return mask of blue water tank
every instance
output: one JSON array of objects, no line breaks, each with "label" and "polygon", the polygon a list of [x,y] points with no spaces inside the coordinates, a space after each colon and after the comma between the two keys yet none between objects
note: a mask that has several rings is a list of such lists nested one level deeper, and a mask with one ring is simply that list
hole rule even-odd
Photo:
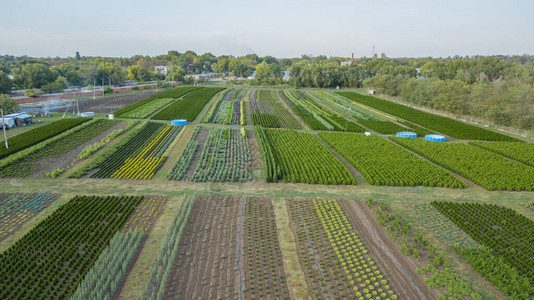
[{"label": "blue water tank", "polygon": [[176,126],[183,125],[187,125],[187,120],[183,119],[176,119],[171,121],[171,124]]},{"label": "blue water tank", "polygon": [[441,135],[433,134],[427,134],[429,135],[425,135],[425,140],[428,141],[441,142],[445,142],[445,137]]},{"label": "blue water tank", "polygon": [[401,132],[397,132],[396,136],[400,138],[417,138],[417,134],[413,132],[410,132],[405,131]]}]

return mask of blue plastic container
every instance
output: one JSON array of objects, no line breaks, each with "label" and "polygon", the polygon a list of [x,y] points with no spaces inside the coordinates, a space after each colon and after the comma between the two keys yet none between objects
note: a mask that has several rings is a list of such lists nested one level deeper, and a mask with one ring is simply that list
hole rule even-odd
[{"label": "blue plastic container", "polygon": [[417,138],[417,134],[413,132],[406,132],[402,131],[404,132],[397,132],[396,136],[400,138]]},{"label": "blue plastic container", "polygon": [[425,138],[426,141],[441,142],[445,142],[445,137],[441,135],[433,134],[428,134],[430,135],[426,135]]},{"label": "blue plastic container", "polygon": [[183,125],[187,125],[187,120],[183,119],[176,119],[171,121],[171,124],[177,126]]}]

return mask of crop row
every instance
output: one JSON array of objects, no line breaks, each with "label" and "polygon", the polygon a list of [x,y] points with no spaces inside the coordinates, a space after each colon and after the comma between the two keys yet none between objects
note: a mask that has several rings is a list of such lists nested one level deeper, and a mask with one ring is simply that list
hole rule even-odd
[{"label": "crop row", "polygon": [[271,146],[268,141],[267,136],[264,129],[260,126],[256,126],[254,128],[260,151],[263,162],[264,172],[264,177],[267,182],[276,182],[282,177],[281,172],[280,165],[278,165],[274,156],[273,150]]},{"label": "crop row", "polygon": [[441,299],[463,299],[467,296],[472,297],[469,299],[483,299],[480,295],[472,291],[470,285],[465,281],[453,270],[449,268],[443,252],[438,252],[433,244],[427,241],[420,232],[412,228],[411,224],[400,215],[392,210],[386,203],[369,199],[365,202],[372,210],[381,226],[384,227],[390,236],[396,243],[400,245],[401,250],[405,256],[411,256],[418,260],[420,264],[426,265],[415,272],[422,274],[434,273],[424,280],[430,288],[439,289],[440,293],[438,297]]},{"label": "crop row", "polygon": [[435,201],[431,204],[480,244],[485,246],[492,250],[494,254],[501,257],[510,265],[518,269],[520,273],[532,281],[534,278],[534,262],[532,258],[534,255],[534,222],[522,215],[517,213],[513,210],[502,206],[473,203],[461,203],[441,201]]},{"label": "crop row", "polygon": [[454,188],[465,187],[464,183],[446,171],[420,158],[399,146],[383,138],[376,136],[365,136],[360,134],[348,133],[320,132],[319,135],[323,139],[351,163],[355,168],[359,170],[369,183],[375,185],[402,186],[452,187]]},{"label": "crop row", "polygon": [[355,184],[354,179],[350,173],[336,157],[316,138],[309,133],[300,132],[292,130],[281,130],[271,129],[265,131],[268,143],[272,151],[276,164],[280,166],[280,172],[281,178],[284,182],[320,184]]},{"label": "crop row", "polygon": [[242,136],[238,129],[227,129],[213,128],[210,133],[205,144],[195,170],[190,179],[191,181],[200,182],[244,182],[252,179],[251,164],[251,156],[247,138]]},{"label": "crop row", "polygon": [[176,101],[163,109],[150,118],[152,119],[159,120],[185,119],[191,123],[215,94],[224,89],[225,88],[203,88],[191,92],[184,96],[183,98]]},{"label": "crop row", "polygon": [[0,148],[0,159],[19,151],[34,145],[49,138],[57,135],[67,130],[90,120],[89,118],[77,118],[75,119],[62,119],[46,125],[41,126],[12,137],[8,139],[9,148],[5,149],[5,143],[1,143]]},{"label": "crop row", "polygon": [[175,99],[180,97],[194,90],[201,89],[201,87],[188,86],[184,87],[180,87],[161,92],[127,106],[120,109],[114,112],[115,116],[119,117],[123,117],[124,114],[145,105],[149,105],[152,101],[163,98],[170,98]]},{"label": "crop row", "polygon": [[244,224],[245,234],[246,239],[245,244],[245,250],[246,266],[248,270],[243,289],[245,299],[261,299],[265,298],[284,299],[289,299],[289,292],[284,270],[281,250],[280,248],[274,212],[274,208],[270,199],[266,198],[251,197],[246,200],[246,212]]},{"label": "crop row", "polygon": [[125,196],[121,197],[111,196],[104,197],[86,196],[76,196],[37,225],[7,250],[0,254],[0,299],[37,299],[41,298],[64,299],[70,295],[82,281],[96,259],[108,244],[110,240],[123,225],[137,204],[141,201],[142,197]]},{"label": "crop row", "polygon": [[283,100],[277,96],[273,95],[274,91],[268,90],[259,90],[254,98],[252,96],[253,123],[255,125],[259,125],[263,127],[276,128],[301,129],[300,125],[298,122],[283,104]]},{"label": "crop row", "polygon": [[469,144],[479,147],[484,149],[507,157],[518,161],[531,166],[534,166],[534,144],[527,143],[507,142],[488,142],[470,141]]},{"label": "crop row", "polygon": [[91,176],[93,178],[109,178],[119,169],[123,166],[126,159],[135,157],[158,135],[165,126],[164,124],[152,122],[146,122],[143,126],[136,134],[128,137],[128,141],[120,147],[119,147],[110,155],[104,160],[103,160],[97,165],[98,171]]},{"label": "crop row", "polygon": [[150,197],[146,196],[139,204],[135,209],[135,210],[124,226],[124,231],[129,230],[135,230],[146,233],[153,228],[153,222],[158,218],[160,213],[162,212],[163,208],[166,203],[166,199],[159,197]]},{"label": "crop row", "polygon": [[171,169],[167,175],[167,178],[173,180],[181,180],[184,176],[191,165],[194,157],[199,147],[199,143],[196,140],[200,127],[197,126],[195,129],[186,146],[175,165]]},{"label": "crop row", "polygon": [[128,118],[140,119],[144,119],[163,107],[176,100],[172,98],[159,98],[161,99],[156,99],[142,106],[140,106],[128,112],[121,114],[121,117]]},{"label": "crop row", "polygon": [[70,151],[75,149],[86,142],[94,138],[103,132],[118,124],[121,121],[111,120],[105,120],[99,119],[82,125],[82,126],[77,127],[71,132],[48,144],[44,147],[26,155],[23,157],[10,163],[0,170],[0,177],[27,177],[39,170],[41,162],[49,164],[60,158],[60,156]]},{"label": "crop row", "polygon": [[412,202],[407,205],[413,208],[418,220],[433,232],[435,233],[440,240],[450,246],[462,248],[479,248],[479,245],[452,222],[428,202]]},{"label": "crop row", "polygon": [[94,264],[76,290],[69,298],[72,300],[100,299],[112,299],[118,287],[121,280],[126,273],[128,267],[139,247],[144,236],[143,231],[134,231],[126,233],[117,232],[110,241],[108,246],[103,250]]},{"label": "crop row", "polygon": [[232,94],[231,92],[234,90],[228,89],[220,93],[219,94],[217,98],[206,115],[203,122],[208,123],[212,123],[214,122],[216,117],[225,101],[224,100],[229,98]]},{"label": "crop row", "polygon": [[155,174],[166,158],[163,153],[171,142],[172,142],[179,131],[181,127],[167,125],[159,132],[157,136],[134,157],[126,158],[123,165],[113,173],[110,177],[120,179],[151,179]]},{"label": "crop row", "polygon": [[192,209],[194,198],[187,198],[181,202],[171,224],[169,224],[167,233],[163,242],[156,261],[151,269],[150,274],[143,293],[142,299],[152,300],[155,299],[164,299],[165,288],[178,251],[178,247],[185,227]]},{"label": "crop row", "polygon": [[432,161],[464,177],[489,190],[525,191],[534,191],[534,167],[507,159],[499,155],[471,145],[462,143],[437,143],[416,139],[405,139],[391,137],[394,141],[422,155]]},{"label": "crop row", "polygon": [[442,133],[455,138],[462,139],[498,141],[518,141],[509,136],[495,132],[472,125],[463,123],[453,119],[432,114],[403,105],[395,103],[375,97],[363,95],[353,92],[336,92],[336,94],[343,96],[347,98],[387,113],[393,115],[435,131]]},{"label": "crop row", "polygon": [[7,237],[29,220],[35,216],[41,211],[47,207],[58,198],[58,195],[48,194],[0,194],[0,241]]}]

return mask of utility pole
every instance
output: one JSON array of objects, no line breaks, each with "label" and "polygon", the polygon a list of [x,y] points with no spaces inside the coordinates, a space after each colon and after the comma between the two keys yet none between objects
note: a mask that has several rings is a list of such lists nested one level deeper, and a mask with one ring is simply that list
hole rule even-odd
[{"label": "utility pole", "polygon": [[3,109],[0,109],[1,113],[2,120],[2,124],[4,136],[6,150],[7,149],[9,148],[6,134],[6,127],[3,113]]}]

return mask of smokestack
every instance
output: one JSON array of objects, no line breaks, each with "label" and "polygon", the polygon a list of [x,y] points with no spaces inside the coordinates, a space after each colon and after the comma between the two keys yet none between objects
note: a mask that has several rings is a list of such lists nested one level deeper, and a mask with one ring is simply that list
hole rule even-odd
[{"label": "smokestack", "polygon": [[351,64],[354,64],[354,53],[352,53],[352,57]]}]

